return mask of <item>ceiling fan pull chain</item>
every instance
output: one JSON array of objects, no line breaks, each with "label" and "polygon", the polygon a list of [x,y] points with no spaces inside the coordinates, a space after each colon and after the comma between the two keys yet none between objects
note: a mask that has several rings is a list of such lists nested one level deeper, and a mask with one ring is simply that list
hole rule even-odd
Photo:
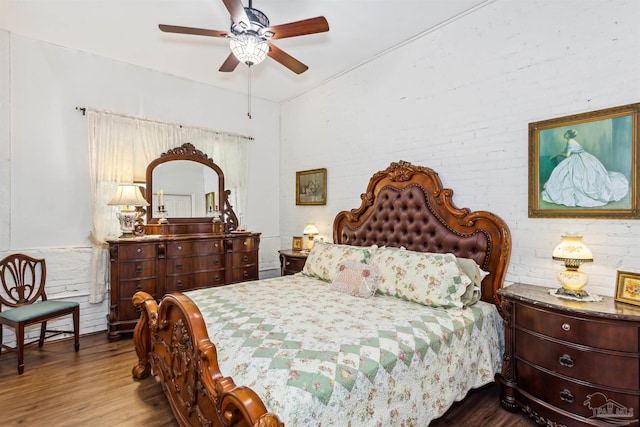
[{"label": "ceiling fan pull chain", "polygon": [[252,117],[251,112],[251,66],[248,66],[248,92],[247,90],[248,96],[248,112],[247,114],[249,119],[253,118]]}]

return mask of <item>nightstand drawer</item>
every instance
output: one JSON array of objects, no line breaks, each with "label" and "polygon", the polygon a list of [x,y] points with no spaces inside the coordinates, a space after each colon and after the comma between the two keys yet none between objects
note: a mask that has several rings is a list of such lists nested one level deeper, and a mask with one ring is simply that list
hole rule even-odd
[{"label": "nightstand drawer", "polygon": [[601,321],[590,319],[586,319],[560,314],[523,305],[519,305],[516,310],[516,324],[518,328],[522,328],[558,339],[592,347],[619,351],[634,352],[639,352],[638,339],[638,327],[627,322]]},{"label": "nightstand drawer", "polygon": [[609,352],[600,352],[590,348],[580,347],[555,342],[518,330],[516,334],[516,357],[556,373],[577,379],[604,386],[638,390],[640,380],[638,375],[640,363],[640,359],[636,356],[630,355],[614,355]]},{"label": "nightstand drawer", "polygon": [[301,258],[297,258],[287,257],[283,262],[283,266],[284,274],[294,274],[298,272],[302,271],[306,261],[306,259]]},{"label": "nightstand drawer", "polygon": [[[606,422],[607,420],[626,421],[637,420],[640,409],[640,397],[637,390],[632,394],[622,393],[601,388],[588,386],[563,379],[551,374],[535,368],[521,361],[516,361],[518,376],[518,384],[529,393],[555,407],[586,418],[593,418],[605,423],[602,425],[615,425]],[[606,370],[607,366],[594,367],[594,369]]]}]

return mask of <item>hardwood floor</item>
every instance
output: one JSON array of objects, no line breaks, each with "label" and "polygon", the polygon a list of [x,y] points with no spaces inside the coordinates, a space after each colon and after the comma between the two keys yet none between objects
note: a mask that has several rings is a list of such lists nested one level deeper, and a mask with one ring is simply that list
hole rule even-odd
[{"label": "hardwood floor", "polygon": [[[139,382],[132,379],[131,370],[136,359],[132,339],[125,339],[112,343],[108,342],[106,332],[82,336],[80,342],[80,352],[74,353],[72,340],[48,342],[40,349],[36,346],[28,347],[25,352],[25,372],[20,377],[17,373],[17,359],[14,353],[2,353],[0,360],[0,426],[45,425],[59,427],[74,426],[106,427],[116,426],[173,427],[177,425],[159,383],[152,377]],[[519,413],[513,414],[502,409],[499,405],[496,386],[492,385],[482,389],[474,391],[463,401],[454,405],[443,417],[431,423],[431,427],[451,426],[530,427],[536,424]]]}]

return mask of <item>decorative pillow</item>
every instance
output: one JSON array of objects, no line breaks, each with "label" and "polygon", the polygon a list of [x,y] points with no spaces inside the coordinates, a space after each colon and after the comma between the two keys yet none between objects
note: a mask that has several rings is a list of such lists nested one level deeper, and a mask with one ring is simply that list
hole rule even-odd
[{"label": "decorative pillow", "polygon": [[457,261],[460,268],[471,280],[471,284],[467,286],[465,293],[461,297],[461,301],[465,307],[475,304],[481,297],[481,282],[489,273],[481,269],[474,260],[465,258],[457,258]]},{"label": "decorative pillow", "polygon": [[372,254],[371,263],[377,267],[379,275],[378,280],[378,291],[387,295],[395,296],[429,306],[440,307],[463,307],[461,297],[472,282],[470,278],[462,272],[453,254],[444,254],[424,253],[391,248],[381,248]]},{"label": "decorative pillow", "polygon": [[338,270],[339,263],[347,261],[367,262],[371,255],[372,248],[336,244],[325,242],[315,242],[306,260],[302,273],[308,276],[315,277],[328,282],[332,282]]},{"label": "decorative pillow", "polygon": [[331,288],[340,292],[348,294],[356,297],[369,298],[375,295],[377,287],[377,269],[373,266],[359,262],[351,261],[341,262],[338,266],[338,271],[333,280]]}]

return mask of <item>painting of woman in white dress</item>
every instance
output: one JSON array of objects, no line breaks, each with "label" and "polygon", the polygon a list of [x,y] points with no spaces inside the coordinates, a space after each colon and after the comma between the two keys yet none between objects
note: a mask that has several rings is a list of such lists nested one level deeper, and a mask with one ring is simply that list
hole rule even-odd
[{"label": "painting of woman in white dress", "polygon": [[604,206],[610,203],[622,200],[629,191],[629,183],[626,177],[620,172],[607,170],[597,157],[587,152],[577,140],[578,132],[574,129],[569,129],[563,134],[566,141],[565,151],[554,157],[562,159],[552,171],[544,186],[541,195],[543,201],[569,207],[581,207],[588,208]]}]

